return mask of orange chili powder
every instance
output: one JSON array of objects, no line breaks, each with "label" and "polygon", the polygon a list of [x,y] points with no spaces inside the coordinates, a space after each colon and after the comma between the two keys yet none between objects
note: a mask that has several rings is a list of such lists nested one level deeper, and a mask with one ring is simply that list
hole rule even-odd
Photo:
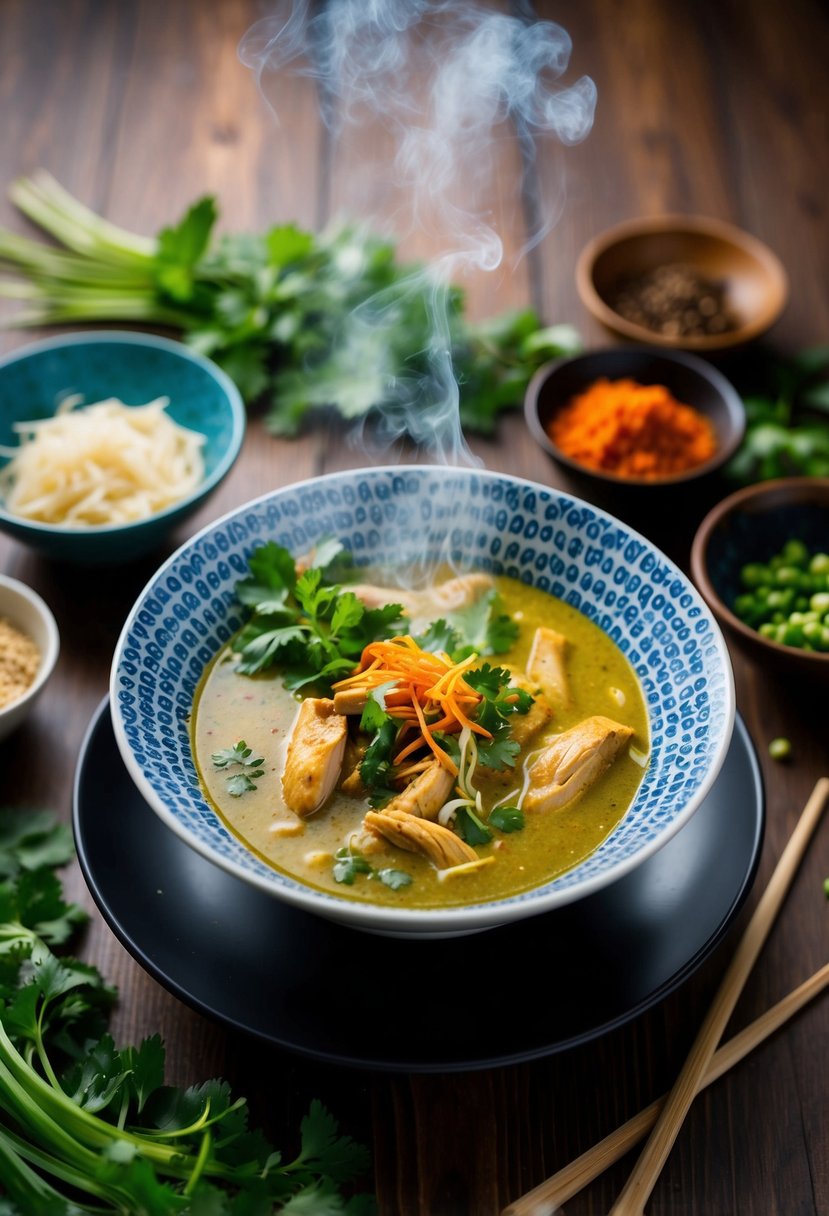
[{"label": "orange chili powder", "polygon": [[716,432],[708,419],[691,407],[676,400],[664,385],[642,385],[631,379],[609,380],[603,377],[574,397],[556,414],[547,427],[550,437],[563,453],[580,464],[624,477],[655,479],[686,471],[710,459],[717,448]]}]

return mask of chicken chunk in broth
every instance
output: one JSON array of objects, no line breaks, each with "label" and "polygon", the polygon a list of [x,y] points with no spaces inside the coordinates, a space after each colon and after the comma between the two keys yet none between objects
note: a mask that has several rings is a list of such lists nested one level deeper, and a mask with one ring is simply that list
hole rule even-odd
[{"label": "chicken chunk in broth", "polygon": [[[369,610],[400,602],[405,614],[322,689],[306,686],[293,693],[279,664],[256,675],[240,673],[235,642],[211,665],[199,690],[193,720],[194,748],[205,792],[230,828],[266,861],[302,882],[355,899],[417,907],[462,905],[506,896],[544,883],[591,854],[625,814],[641,780],[648,750],[647,715],[635,674],[611,639],[578,611],[542,591],[505,577],[476,573],[444,579],[430,589],[402,593],[380,583],[355,583],[349,588]],[[242,741],[257,761],[256,780],[234,779],[215,757]]]}]

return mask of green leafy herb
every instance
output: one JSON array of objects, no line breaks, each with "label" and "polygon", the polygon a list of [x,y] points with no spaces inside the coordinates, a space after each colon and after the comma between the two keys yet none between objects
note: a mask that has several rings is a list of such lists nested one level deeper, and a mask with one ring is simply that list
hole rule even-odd
[{"label": "green leafy herb", "polygon": [[516,713],[526,714],[533,702],[531,693],[510,684],[511,675],[507,669],[486,664],[465,674],[465,681],[484,697],[475,714],[475,721],[490,733],[491,738],[478,738],[477,743],[479,762],[487,767],[499,770],[514,767],[521,747],[511,734],[510,716]]},{"label": "green leafy herb", "polygon": [[105,1028],[116,994],[94,967],[53,953],[49,945],[64,941],[85,916],[80,909],[63,901],[59,880],[51,866],[67,861],[67,833],[39,812],[24,816],[0,811],[0,1096],[0,1211],[11,1216],[71,1216],[140,1213],[151,1216],[268,1216],[276,1212],[329,1216],[366,1216],[374,1208],[368,1195],[345,1197],[341,1191],[368,1168],[366,1151],[339,1132],[335,1121],[320,1103],[314,1101],[300,1128],[300,1148],[293,1160],[286,1159],[256,1130],[248,1127],[246,1104],[217,1079],[182,1090],[164,1085],[165,1050],[157,1034],[134,1046],[118,1048]]},{"label": "green leafy herb", "polygon": [[524,813],[517,807],[511,806],[502,806],[494,808],[488,818],[488,823],[502,832],[507,834],[522,830],[525,825]]},{"label": "green leafy herb", "polygon": [[[16,182],[8,193],[17,208],[58,242],[58,249],[0,229],[0,268],[10,273],[2,293],[25,303],[16,323],[26,325],[121,321],[176,328],[194,349],[213,358],[236,382],[247,402],[265,402],[269,429],[279,435],[295,435],[307,418],[333,407],[345,418],[356,418],[408,394],[413,401],[428,367],[432,338],[431,301],[437,286],[421,267],[399,264],[393,244],[351,227],[316,235],[280,224],[261,235],[214,235],[217,207],[210,196],[194,202],[181,221],[163,228],[156,239],[143,238],[106,222],[67,193],[50,175],[42,171]],[[532,372],[544,362],[580,349],[579,335],[568,325],[541,328],[534,311],[511,312],[474,325],[464,319],[462,293],[454,287],[445,290],[452,361],[460,387],[461,422],[465,428],[491,434],[501,411],[519,405]]]},{"label": "green leafy herb", "polygon": [[226,748],[212,754],[211,758],[215,767],[222,768],[232,764],[238,764],[250,767],[255,767],[263,764],[263,757],[251,759],[252,749],[248,747],[244,740],[240,740],[230,748]]},{"label": "green leafy herb", "polygon": [[461,806],[456,809],[455,825],[458,833],[465,842],[472,846],[483,845],[491,840],[491,833],[470,806]]},{"label": "green leafy herb", "polygon": [[[315,564],[298,575],[292,554],[272,541],[255,549],[248,560],[250,575],[237,583],[237,596],[253,613],[237,638],[238,671],[252,675],[278,664],[282,668],[286,686],[294,690],[313,685],[329,691],[333,683],[351,672],[367,643],[390,636],[403,614],[401,605],[388,605],[370,610],[348,589],[325,581],[322,568]],[[328,543],[318,549],[328,565],[340,551]]]},{"label": "green leafy herb", "polygon": [[518,637],[518,624],[512,617],[501,611],[502,605],[497,592],[493,589],[480,596],[464,608],[448,613],[446,617],[431,623],[426,631],[416,639],[422,649],[432,652],[442,651],[448,654],[453,662],[459,662],[473,654],[484,656],[504,653],[510,649]]},{"label": "green leafy herb", "polygon": [[412,876],[405,871],[394,868],[375,869],[358,851],[346,846],[336,851],[333,872],[334,881],[347,885],[353,885],[359,875],[364,875],[371,879],[377,879],[394,891],[412,884]]},{"label": "green leafy herb", "polygon": [[234,797],[238,797],[257,788],[255,780],[264,776],[264,770],[260,767],[264,762],[263,757],[252,758],[252,750],[243,739],[231,747],[212,754],[211,758],[215,767],[242,766],[243,772],[230,775],[225,779],[229,794]]}]

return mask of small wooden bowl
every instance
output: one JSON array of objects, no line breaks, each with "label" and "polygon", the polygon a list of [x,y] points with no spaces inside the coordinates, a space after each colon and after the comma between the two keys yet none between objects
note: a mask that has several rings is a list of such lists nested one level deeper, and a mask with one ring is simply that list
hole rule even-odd
[{"label": "small wooden bowl", "polygon": [[738,618],[731,607],[741,590],[740,569],[749,562],[766,562],[781,550],[786,540],[792,538],[802,539],[811,549],[829,551],[829,478],[788,478],[754,484],[735,492],[713,507],[700,524],[691,548],[691,569],[693,580],[727,634],[755,661],[796,676],[829,681],[829,652],[808,651],[778,643],[765,637]]},{"label": "small wooden bowl", "polygon": [[[583,304],[600,323],[625,338],[672,348],[701,352],[722,350],[743,344],[767,331],[783,311],[788,295],[788,281],[784,268],[774,253],[756,238],[725,222],[706,217],[670,215],[635,219],[621,223],[593,239],[581,253],[576,270],[576,283]],[[707,279],[723,284],[727,303],[737,321],[737,327],[723,333],[693,336],[667,336],[631,321],[615,310],[612,302],[621,283],[672,263],[687,264]]]}]

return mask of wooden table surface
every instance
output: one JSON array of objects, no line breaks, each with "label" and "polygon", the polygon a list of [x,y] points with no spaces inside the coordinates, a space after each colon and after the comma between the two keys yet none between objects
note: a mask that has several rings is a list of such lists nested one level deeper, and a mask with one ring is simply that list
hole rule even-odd
[{"label": "wooden table surface", "polygon": [[[791,301],[769,341],[784,352],[828,340],[829,227],[826,201],[829,26],[818,0],[753,3],[674,0],[549,0],[537,14],[562,23],[574,40],[569,80],[588,73],[599,88],[596,120],[590,137],[573,148],[544,147],[536,165],[542,199],[561,201],[559,223],[525,259],[513,262],[525,239],[514,146],[499,146],[492,181],[492,205],[502,225],[507,256],[502,270],[468,281],[470,311],[478,317],[531,301],[549,322],[574,322],[590,346],[610,341],[581,309],[574,287],[575,257],[588,238],[622,218],[673,211],[705,213],[741,224],[776,249],[792,279]],[[257,230],[282,219],[317,229],[340,212],[379,222],[391,207],[378,166],[387,149],[370,127],[343,149],[322,124],[312,82],[277,78],[265,82],[278,124],[235,52],[239,39],[264,10],[253,0],[5,0],[0,9],[0,188],[40,165],[109,219],[149,235],[177,217],[198,194],[216,194],[225,230]],[[250,1098],[255,1118],[289,1146],[310,1098],[321,1097],[351,1134],[372,1146],[375,1189],[383,1216],[492,1216],[671,1085],[734,946],[734,933],[681,989],[626,1025],[585,1046],[530,1063],[453,1075],[392,1075],[327,1066],[253,1042],[189,1010],[144,973],[107,928],[75,867],[67,878],[71,893],[94,913],[81,950],[121,990],[114,1031],[122,1043],[159,1030],[167,1041],[170,1080],[188,1084],[219,1073]],[[651,1199],[652,1213],[757,1216],[829,1213],[829,1135],[827,1131],[827,1004],[819,1001],[695,1102]],[[2,538],[0,568],[36,588],[53,607],[63,639],[58,671],[30,722],[0,746],[4,804],[48,807],[69,820],[73,773],[88,720],[105,693],[113,645],[128,609],[162,555],[103,576],[56,565]],[[738,704],[757,748],[768,795],[766,833],[757,879],[736,928],[752,909],[817,777],[828,769],[826,696],[778,679],[734,654]],[[748,1023],[827,960],[827,908],[821,885],[829,870],[829,827],[822,826],[733,1016],[734,1029]],[[241,458],[220,490],[170,547],[215,516],[272,487],[364,461],[337,427],[316,427],[294,441],[276,440],[253,418]],[[551,483],[555,475],[514,414],[504,419],[496,440],[472,443],[488,467]],[[566,1206],[571,1214],[607,1212],[636,1159],[630,1155]],[[505,1014],[538,997],[548,979],[542,957],[524,992],[493,992],[493,1007]],[[786,766],[768,759],[767,742],[779,734],[793,740],[794,759]],[[689,518],[677,519],[672,555],[686,563]],[[0,223],[23,232],[27,225],[1,196]],[[415,232],[403,252],[428,257],[434,242]],[[0,332],[0,353],[40,334]],[[413,977],[400,1019],[410,1016],[423,977]]]}]

